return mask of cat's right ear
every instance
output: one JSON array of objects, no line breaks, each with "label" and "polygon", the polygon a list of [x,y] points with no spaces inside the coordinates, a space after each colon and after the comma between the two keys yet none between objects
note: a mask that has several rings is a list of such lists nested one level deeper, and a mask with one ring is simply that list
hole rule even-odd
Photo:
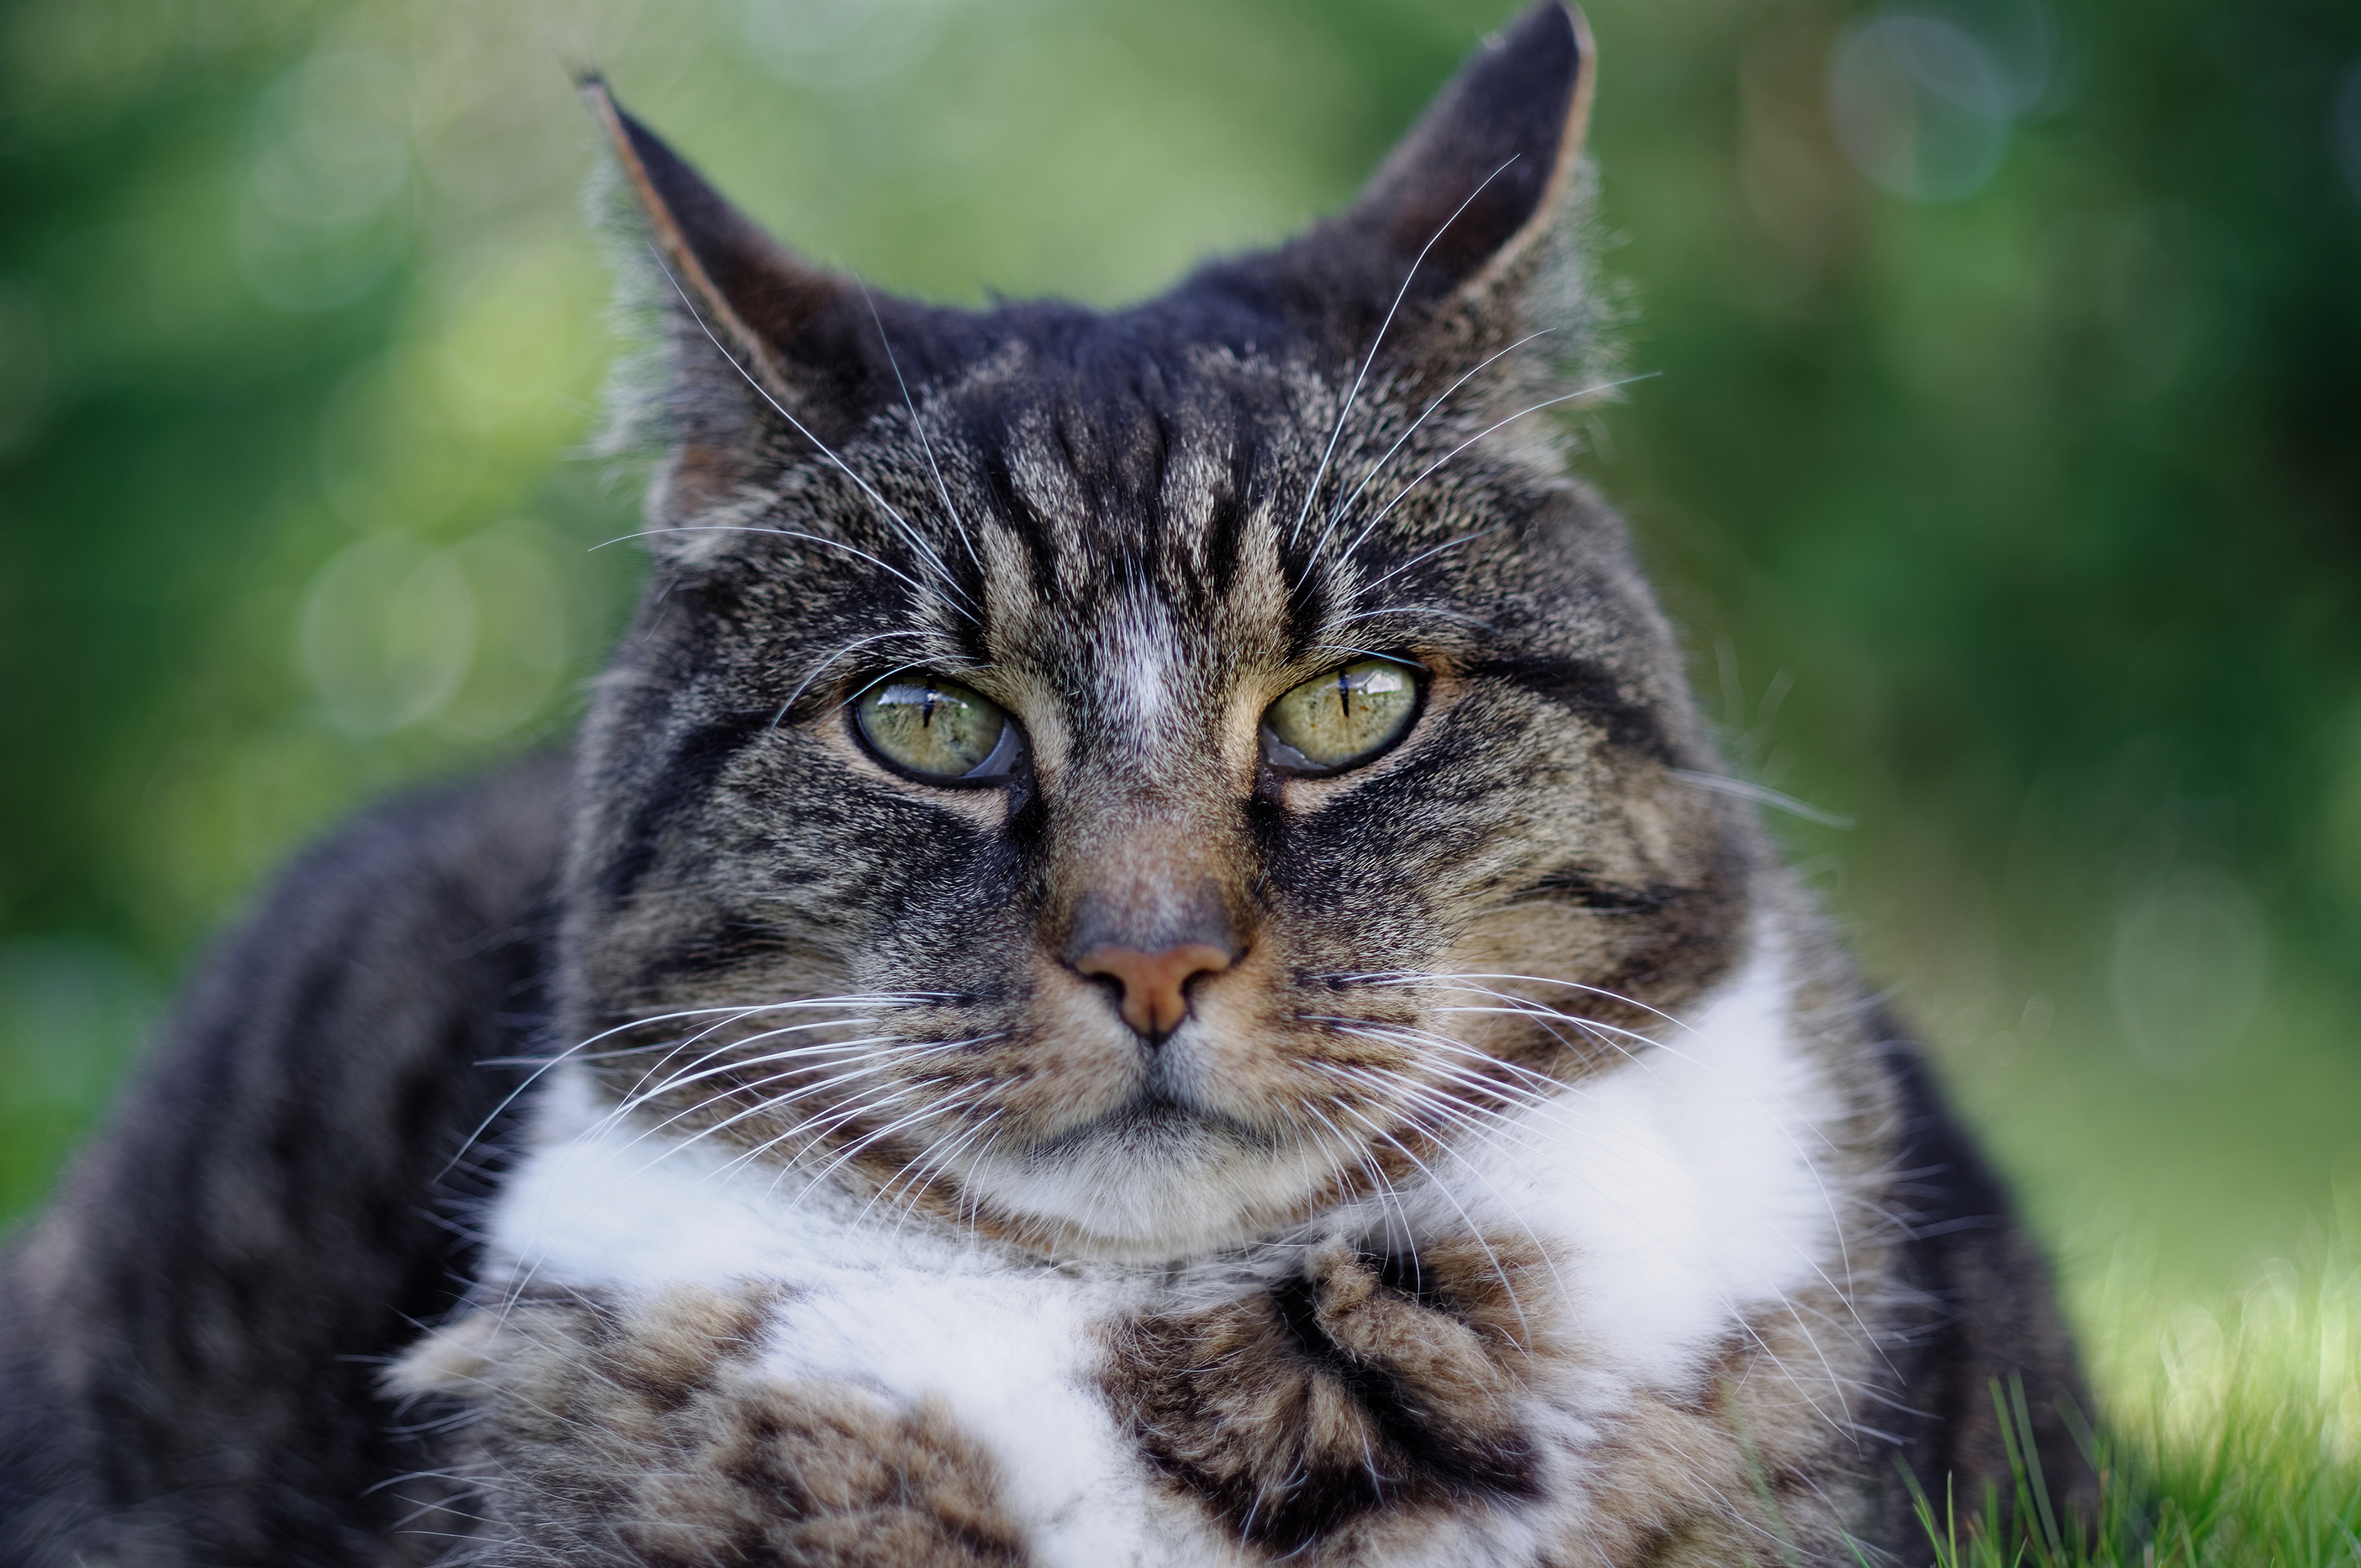
[{"label": "cat's right ear", "polygon": [[671,459],[652,499],[655,522],[677,522],[732,492],[776,443],[834,444],[870,412],[875,391],[875,310],[898,311],[899,302],[868,300],[856,282],[798,257],[730,204],[693,168],[616,102],[605,81],[592,74],[580,82],[585,99],[604,131],[632,211],[624,215],[625,240],[647,252],[638,270],[657,269],[653,302],[669,320],[668,384],[660,394]]}]

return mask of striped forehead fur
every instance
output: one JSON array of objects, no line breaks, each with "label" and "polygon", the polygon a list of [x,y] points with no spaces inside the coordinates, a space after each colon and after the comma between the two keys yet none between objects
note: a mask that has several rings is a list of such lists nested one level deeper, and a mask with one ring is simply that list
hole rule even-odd
[{"label": "striped forehead fur", "polygon": [[[1668,635],[1614,516],[1567,474],[1563,407],[1596,394],[1599,313],[1580,284],[1584,179],[1565,174],[1580,105],[1565,14],[1545,6],[1521,25],[1533,56],[1478,61],[1513,98],[1507,160],[1472,101],[1445,100],[1411,163],[1389,164],[1356,209],[1275,251],[1207,265],[1159,300],[1106,314],[1049,302],[953,312],[871,294],[780,252],[610,105],[647,218],[642,285],[664,299],[666,474],[650,495],[651,592],[587,729],[561,1002],[620,1108],[1048,1250],[1172,1258],[1242,1241],[1385,1189],[1495,1116],[1645,1047],[1652,1021],[1703,994],[1737,958],[1761,849],[1742,813],[1671,782],[1671,769],[1714,767]],[[1264,756],[1261,715],[1290,688],[1371,656],[1415,668],[1423,707],[1399,746],[1334,778],[1283,775]],[[992,789],[937,789],[882,762],[851,716],[862,691],[895,678],[961,681],[1023,733],[1021,761]],[[1169,1033],[1144,1046],[1076,957],[1090,932],[1108,951],[1217,951]]]}]

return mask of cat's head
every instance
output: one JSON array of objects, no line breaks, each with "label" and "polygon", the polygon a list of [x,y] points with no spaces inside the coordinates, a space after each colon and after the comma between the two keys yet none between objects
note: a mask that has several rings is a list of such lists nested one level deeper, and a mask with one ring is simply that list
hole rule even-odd
[{"label": "cat's head", "polygon": [[1546,1088],[1629,1056],[1729,965],[1742,937],[1752,842],[1743,823],[1673,773],[1712,765],[1669,636],[1610,514],[1566,473],[1552,408],[1581,398],[1585,306],[1564,240],[1590,82],[1589,42],[1574,13],[1548,0],[1476,54],[1347,211],[1275,251],[1207,265],[1163,298],[1112,314],[1041,302],[963,313],[880,296],[782,250],[593,84],[664,302],[664,465],[648,503],[653,581],[587,728],[568,906],[568,1023],[614,1096],[750,1160],[789,1162],[1046,1247],[1156,1258],[1239,1242],[1417,1173],[1446,1144]]}]

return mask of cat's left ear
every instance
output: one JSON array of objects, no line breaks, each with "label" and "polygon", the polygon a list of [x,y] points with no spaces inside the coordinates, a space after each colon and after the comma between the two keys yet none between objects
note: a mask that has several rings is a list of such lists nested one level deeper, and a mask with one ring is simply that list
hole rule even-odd
[{"label": "cat's left ear", "polygon": [[1562,0],[1543,0],[1477,48],[1373,175],[1351,206],[1279,249],[1237,267],[1278,287],[1299,312],[1308,308],[1346,332],[1391,310],[1397,298],[1410,312],[1439,311],[1454,302],[1477,308],[1516,291],[1560,217],[1580,158],[1591,99],[1594,50],[1581,11]]}]

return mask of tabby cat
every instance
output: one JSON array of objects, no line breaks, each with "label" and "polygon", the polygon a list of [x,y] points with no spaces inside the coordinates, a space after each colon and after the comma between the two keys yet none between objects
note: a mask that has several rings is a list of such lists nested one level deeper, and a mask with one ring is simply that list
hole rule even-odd
[{"label": "tabby cat", "polygon": [[1205,265],[1162,299],[1108,314],[1049,302],[957,312],[886,298],[789,255],[591,82],[658,378],[625,411],[664,456],[647,504],[651,585],[571,756],[380,813],[300,864],[196,986],[174,1034],[7,1266],[0,1488],[10,1561],[50,1563],[951,1564],[1773,1564],[1926,1560],[1912,1488],[1975,1505],[2029,1451],[2059,1530],[2090,1500],[2070,1412],[2082,1398],[2041,1264],[1988,1171],[1724,776],[1619,521],[1570,472],[1559,411],[1599,395],[1604,373],[1580,244],[1591,49],[1577,14],[1546,0],[1477,52],[1349,209],[1273,251]]}]

